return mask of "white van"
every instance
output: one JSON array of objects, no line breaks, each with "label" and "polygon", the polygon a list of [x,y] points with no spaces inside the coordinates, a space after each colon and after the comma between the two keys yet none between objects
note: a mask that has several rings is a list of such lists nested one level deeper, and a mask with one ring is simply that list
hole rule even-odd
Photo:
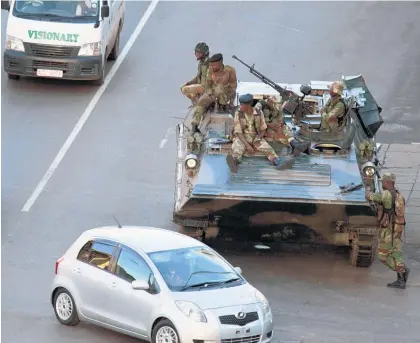
[{"label": "white van", "polygon": [[1,9],[9,11],[6,34],[6,45],[4,55],[4,69],[10,79],[18,79],[22,76],[55,78],[77,80],[92,80],[96,84],[102,84],[105,76],[105,64],[108,59],[113,60],[117,59],[119,52],[120,33],[124,24],[125,6],[124,0],[17,0],[5,1],[1,0]]}]

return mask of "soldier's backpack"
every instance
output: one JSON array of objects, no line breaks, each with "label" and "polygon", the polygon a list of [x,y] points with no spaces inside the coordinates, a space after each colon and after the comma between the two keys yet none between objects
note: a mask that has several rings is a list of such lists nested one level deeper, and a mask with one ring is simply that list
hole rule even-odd
[{"label": "soldier's backpack", "polygon": [[405,208],[406,206],[405,199],[401,193],[397,190],[396,190],[390,193],[392,193],[393,194],[394,210],[396,218],[395,223],[399,225],[404,225],[406,224],[405,219]]},{"label": "soldier's backpack", "polygon": [[406,223],[405,220],[405,200],[402,194],[397,190],[391,190],[390,192],[392,196],[392,205],[391,209],[387,210],[382,206],[380,206],[379,215],[379,222],[382,227],[391,227],[394,232],[403,232]]}]

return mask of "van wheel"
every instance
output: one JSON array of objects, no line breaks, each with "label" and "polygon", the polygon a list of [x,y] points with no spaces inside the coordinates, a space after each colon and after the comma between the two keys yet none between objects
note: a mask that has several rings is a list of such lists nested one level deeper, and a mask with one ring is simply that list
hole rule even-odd
[{"label": "van wheel", "polygon": [[110,58],[108,59],[114,61],[118,58],[120,51],[120,29],[116,37],[115,41],[114,46],[108,58]]},{"label": "van wheel", "polygon": [[179,336],[173,324],[168,320],[166,319],[162,319],[164,320],[159,321],[152,331],[152,343],[180,343]]},{"label": "van wheel", "polygon": [[55,314],[59,322],[64,325],[70,326],[74,326],[80,322],[77,312],[76,306],[74,300],[72,296],[65,288],[60,288],[54,296],[54,302],[53,300]]},{"label": "van wheel", "polygon": [[17,75],[8,73],[7,76],[8,74],[8,79],[11,79],[16,80],[20,79],[20,75]]}]

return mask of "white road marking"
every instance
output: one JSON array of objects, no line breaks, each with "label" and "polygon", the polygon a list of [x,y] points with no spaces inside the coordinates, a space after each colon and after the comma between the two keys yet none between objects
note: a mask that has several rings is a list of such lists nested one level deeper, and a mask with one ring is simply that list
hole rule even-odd
[{"label": "white road marking", "polygon": [[420,142],[411,142],[411,144],[416,145],[420,145]]},{"label": "white road marking", "polygon": [[168,140],[169,135],[173,132],[174,129],[172,128],[168,128],[168,129],[163,139],[161,140],[159,148],[161,149],[164,148],[164,147]]},{"label": "white road marking", "polygon": [[72,131],[58,153],[43,177],[38,184],[29,198],[24,205],[21,211],[28,212],[31,208],[43,190],[49,180],[57,168],[69,149],[82,128],[88,119],[96,105],[119,68],[149,19],[151,15],[154,11],[159,1],[160,0],[153,0],[140,20],[137,26],[124,47],[120,55],[114,64],[106,77],[104,82],[96,92]]}]

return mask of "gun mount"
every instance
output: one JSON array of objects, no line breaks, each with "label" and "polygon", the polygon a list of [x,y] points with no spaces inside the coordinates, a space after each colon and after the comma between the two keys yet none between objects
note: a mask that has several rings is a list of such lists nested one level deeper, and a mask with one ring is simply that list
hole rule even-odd
[{"label": "gun mount", "polygon": [[235,55],[233,55],[232,58],[238,61],[249,69],[249,72],[255,76],[262,81],[262,82],[276,90],[278,92],[285,102],[283,106],[283,111],[291,116],[292,120],[295,125],[299,125],[302,119],[307,115],[311,114],[311,110],[304,102],[304,98],[311,93],[312,89],[310,85],[305,84],[300,86],[300,91],[304,96],[300,96],[293,91],[287,89],[282,87],[271,80],[258,71],[254,68],[254,64],[250,66]]}]

